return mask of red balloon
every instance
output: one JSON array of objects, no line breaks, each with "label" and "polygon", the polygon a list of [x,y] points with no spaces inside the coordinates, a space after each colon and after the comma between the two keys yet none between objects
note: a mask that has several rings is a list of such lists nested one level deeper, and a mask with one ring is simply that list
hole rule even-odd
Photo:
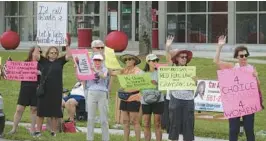
[{"label": "red balloon", "polygon": [[125,50],[128,44],[128,38],[126,34],[124,32],[120,31],[114,31],[110,33],[106,36],[105,40],[105,44],[106,46],[111,48],[115,50],[115,52],[121,52]]},{"label": "red balloon", "polygon": [[0,41],[1,39],[1,43],[2,47],[6,49],[7,50],[14,50],[19,46],[20,42],[20,38],[18,34],[15,32],[10,30],[5,32],[2,35]]}]

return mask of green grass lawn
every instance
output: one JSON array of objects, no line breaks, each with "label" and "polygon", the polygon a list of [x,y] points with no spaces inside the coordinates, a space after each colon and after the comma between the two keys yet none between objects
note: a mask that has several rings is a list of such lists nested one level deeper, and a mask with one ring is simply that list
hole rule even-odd
[{"label": "green grass lawn", "polygon": [[[219,138],[228,139],[228,120],[220,121],[215,121],[201,120],[197,119],[195,123],[195,135],[198,136]],[[19,89],[19,82],[11,81],[0,80],[0,92],[2,93],[4,100],[4,110],[6,114],[7,120],[11,121],[15,112],[18,95]],[[197,76],[202,79],[216,79],[216,68],[211,59],[194,58],[189,65],[197,67]],[[76,79],[73,67],[73,61],[67,63],[64,69],[63,77],[64,87],[70,89],[72,88],[76,81]],[[110,127],[115,124],[114,116],[115,106],[115,93],[119,87],[118,79],[115,79],[113,83],[112,90],[110,97],[109,107]],[[266,130],[266,115],[265,110],[256,114],[255,123],[255,131]],[[259,77],[261,82],[261,86],[263,94],[265,95],[266,91],[266,74],[264,69],[266,65],[258,64],[254,64],[259,72]],[[1,55],[3,61],[6,60],[9,55],[15,60],[25,60],[27,53],[17,52],[7,53],[9,52],[0,52],[0,57]],[[65,135],[69,138],[81,139],[81,140],[85,139],[85,135],[75,134]],[[31,122],[28,108],[23,117],[21,122]],[[78,126],[86,126],[86,122],[78,122]],[[23,131],[22,133],[18,133],[17,137],[24,138]],[[140,68],[144,69],[144,62],[140,63]],[[162,58],[161,61],[164,62],[166,58]],[[266,96],[264,96],[264,102],[266,100]],[[121,140],[123,138],[116,137]],[[60,138],[60,136],[57,137]]]},{"label": "green grass lawn", "polygon": [[252,59],[262,60],[266,60],[266,57],[264,56],[257,56],[253,57],[248,57]]}]

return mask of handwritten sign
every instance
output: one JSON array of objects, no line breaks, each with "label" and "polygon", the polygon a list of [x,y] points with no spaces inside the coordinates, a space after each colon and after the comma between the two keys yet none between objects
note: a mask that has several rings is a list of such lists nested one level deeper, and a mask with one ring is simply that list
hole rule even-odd
[{"label": "handwritten sign", "polygon": [[158,82],[159,90],[195,90],[196,85],[194,79],[193,81],[192,77],[196,76],[196,67],[194,66],[188,66],[180,67],[171,66],[167,67],[160,67],[158,73],[159,80]]},{"label": "handwritten sign", "polygon": [[91,80],[95,78],[94,73],[91,68],[90,59],[88,55],[88,53],[87,49],[72,49],[71,51],[74,62],[76,66],[76,74],[78,79],[81,80]]},{"label": "handwritten sign", "polygon": [[219,86],[219,82],[215,80],[198,80],[197,87],[195,94],[195,100],[194,98],[195,106],[195,110],[202,111],[208,111],[219,112],[223,112],[223,108],[222,104],[220,91]]},{"label": "handwritten sign", "polygon": [[57,2],[38,2],[37,15],[37,41],[38,45],[43,46],[64,46],[66,45],[65,38],[66,40],[67,30],[67,24],[68,20],[67,15],[67,3]]},{"label": "handwritten sign", "polygon": [[224,116],[227,118],[241,117],[242,116],[251,114],[260,111],[262,108],[260,104],[260,100],[256,78],[252,75],[253,69],[253,67],[240,67],[242,68],[237,68],[221,70],[218,71],[218,78],[220,85],[220,89],[224,112]]},{"label": "handwritten sign", "polygon": [[107,68],[114,69],[122,69],[115,55],[114,50],[108,47],[105,47],[104,51],[105,57],[105,64]]},{"label": "handwritten sign", "polygon": [[6,78],[7,80],[24,81],[37,81],[37,63],[36,61],[28,62],[11,61],[7,61],[6,64]]},{"label": "handwritten sign", "polygon": [[150,73],[142,73],[144,74],[132,75],[118,75],[118,79],[122,88],[127,89],[131,89],[129,90],[136,89],[143,89],[156,88],[156,86],[152,84],[151,75]]}]

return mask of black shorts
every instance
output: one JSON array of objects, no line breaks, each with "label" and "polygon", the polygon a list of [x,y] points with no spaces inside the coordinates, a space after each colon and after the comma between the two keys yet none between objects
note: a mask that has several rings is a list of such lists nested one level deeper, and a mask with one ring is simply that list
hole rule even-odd
[{"label": "black shorts", "polygon": [[36,106],[37,104],[37,95],[36,97],[37,86],[21,86],[19,96],[17,103],[18,105],[27,106]]},{"label": "black shorts", "polygon": [[139,112],[139,111],[141,104],[140,102],[136,101],[129,102],[123,101],[121,99],[120,106],[120,110],[130,112]]},{"label": "black shorts", "polygon": [[158,102],[160,103],[146,104],[142,104],[142,110],[143,114],[153,114],[151,113],[156,114],[163,114],[164,110],[164,102]]}]

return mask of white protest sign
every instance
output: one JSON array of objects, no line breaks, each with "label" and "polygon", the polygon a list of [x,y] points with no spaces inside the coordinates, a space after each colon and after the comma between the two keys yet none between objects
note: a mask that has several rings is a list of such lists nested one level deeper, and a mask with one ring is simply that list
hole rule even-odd
[{"label": "white protest sign", "polygon": [[202,111],[208,111],[219,112],[223,112],[223,108],[219,86],[219,82],[216,80],[198,80],[197,87],[197,89],[195,93],[195,100],[194,98],[195,106],[195,110]]},{"label": "white protest sign", "polygon": [[37,44],[41,46],[64,46],[66,45],[65,38],[66,40],[67,28],[67,24],[68,20],[67,15],[67,3],[59,2],[38,2],[37,13]]}]

